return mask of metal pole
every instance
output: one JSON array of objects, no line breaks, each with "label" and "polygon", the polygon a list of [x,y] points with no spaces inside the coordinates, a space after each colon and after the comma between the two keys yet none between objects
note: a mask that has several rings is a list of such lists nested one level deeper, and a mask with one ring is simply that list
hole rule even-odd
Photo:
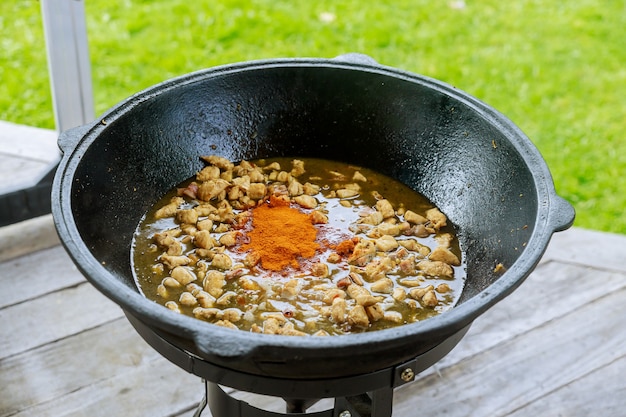
[{"label": "metal pole", "polygon": [[41,0],[41,5],[46,43],[56,127],[57,131],[63,131],[67,129],[88,123],[94,119],[94,111],[90,62],[88,48],[84,1],[80,0]]}]

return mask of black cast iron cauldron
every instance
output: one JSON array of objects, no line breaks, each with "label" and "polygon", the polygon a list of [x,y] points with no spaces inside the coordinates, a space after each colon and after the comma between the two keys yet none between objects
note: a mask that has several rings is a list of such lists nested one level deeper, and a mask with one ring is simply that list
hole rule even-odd
[{"label": "black cast iron cauldron", "polygon": [[[88,280],[129,315],[193,357],[233,372],[292,380],[316,380],[366,374],[412,359],[438,346],[443,341],[465,330],[473,320],[520,285],[538,263],[553,233],[570,227],[575,216],[571,205],[556,195],[548,168],[530,140],[504,116],[473,97],[439,81],[380,65],[363,56],[351,54],[333,59],[281,59],[241,63],[204,70],[164,82],[135,95],[111,109],[93,124],[64,132],[58,140],[64,154],[53,185],[52,208],[59,235],[71,257]],[[371,333],[331,337],[290,337],[233,331],[172,312],[142,297],[136,288],[130,266],[130,247],[133,233],[142,215],[168,190],[203,167],[199,155],[216,154],[235,160],[277,156],[321,157],[365,166],[400,180],[433,201],[457,227],[467,263],[467,283],[457,307],[439,316],[417,323]],[[506,272],[493,272],[498,263],[504,264]]]}]

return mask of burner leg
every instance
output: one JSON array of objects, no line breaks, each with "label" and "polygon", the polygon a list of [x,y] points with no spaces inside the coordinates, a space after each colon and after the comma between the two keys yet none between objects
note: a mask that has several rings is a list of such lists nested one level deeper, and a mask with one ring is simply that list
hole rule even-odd
[{"label": "burner leg", "polygon": [[306,413],[306,410],[312,406],[320,400],[318,399],[283,399],[286,403],[286,412],[289,414],[302,413],[302,414]]},{"label": "burner leg", "polygon": [[342,398],[337,398],[335,401],[334,413],[333,417],[391,417],[392,413],[393,393],[393,388],[383,388],[378,390],[359,395]]},{"label": "burner leg", "polygon": [[[308,414],[304,412],[300,412],[296,411],[288,414],[278,413],[257,408],[251,405],[246,402],[232,397],[228,394],[216,383],[207,382],[208,404],[211,412],[214,417],[303,417],[335,417],[333,413],[333,409]],[[302,405],[308,404],[310,400],[297,400]]]},{"label": "burner leg", "polygon": [[384,388],[355,396],[335,398],[334,408],[306,415],[306,410],[320,400],[317,399],[284,399],[287,405],[287,414],[277,413],[256,408],[243,401],[235,399],[228,394],[217,384],[203,380],[205,387],[204,396],[192,417],[200,417],[208,404],[213,417],[286,417],[290,416],[331,417],[392,417],[393,388]]},{"label": "burner leg", "polygon": [[193,415],[193,417],[200,417],[205,408],[206,408],[208,400],[208,382],[204,379],[202,379],[204,386],[204,395],[197,408]]}]

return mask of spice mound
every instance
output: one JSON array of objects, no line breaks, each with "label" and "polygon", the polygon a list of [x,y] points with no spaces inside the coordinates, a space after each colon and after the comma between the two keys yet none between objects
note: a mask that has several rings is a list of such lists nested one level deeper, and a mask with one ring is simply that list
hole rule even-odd
[{"label": "spice mound", "polygon": [[271,271],[281,271],[290,265],[299,270],[298,258],[311,258],[320,245],[316,242],[317,232],[309,216],[295,208],[290,207],[288,201],[270,196],[269,200],[252,209],[252,228],[247,234],[249,242],[241,246],[243,250],[252,250],[253,256],[258,256],[262,268]]},{"label": "spice mound", "polygon": [[168,193],[144,216],[135,233],[131,256],[136,283],[144,296],[176,312],[225,327],[257,333],[310,336],[338,335],[385,329],[426,319],[453,307],[462,292],[465,275],[462,253],[454,229],[444,214],[424,197],[397,181],[368,169],[326,160],[277,158],[235,163],[212,154],[202,158],[207,165],[197,174]]}]

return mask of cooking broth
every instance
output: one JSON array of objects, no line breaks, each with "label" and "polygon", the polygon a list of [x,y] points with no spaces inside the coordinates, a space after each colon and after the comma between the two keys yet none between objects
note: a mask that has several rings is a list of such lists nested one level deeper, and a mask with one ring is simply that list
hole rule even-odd
[{"label": "cooking broth", "polygon": [[136,283],[144,296],[174,311],[219,325],[253,332],[292,335],[337,335],[383,329],[427,319],[452,307],[460,297],[465,277],[463,258],[454,229],[440,211],[424,197],[399,182],[368,169],[327,160],[278,158],[233,164],[221,157],[205,157],[207,167],[165,195],[142,219],[135,234],[131,256]]}]

